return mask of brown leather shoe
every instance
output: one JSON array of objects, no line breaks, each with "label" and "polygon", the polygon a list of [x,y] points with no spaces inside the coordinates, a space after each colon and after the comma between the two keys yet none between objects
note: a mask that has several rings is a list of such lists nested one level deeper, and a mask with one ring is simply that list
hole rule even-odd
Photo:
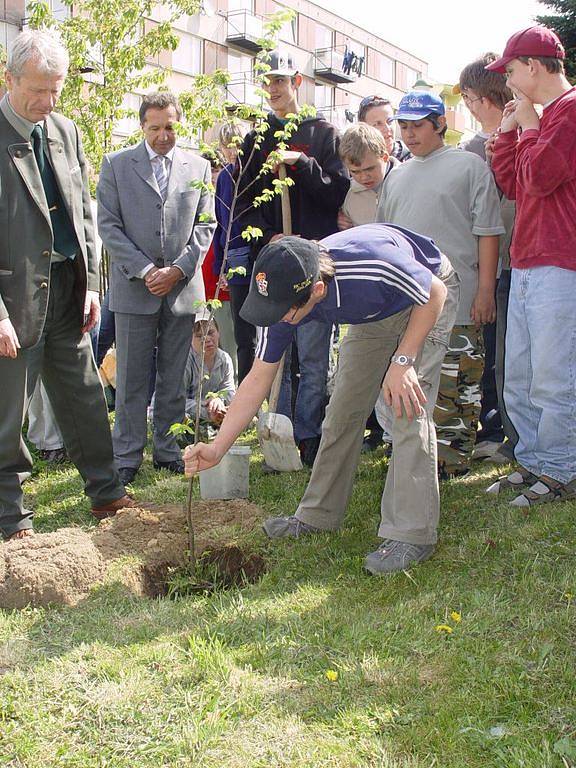
[{"label": "brown leather shoe", "polygon": [[101,507],[92,508],[91,514],[99,520],[103,520],[107,518],[114,517],[119,510],[126,508],[132,508],[140,506],[138,502],[128,495],[124,495],[118,499],[110,502],[106,505]]},{"label": "brown leather shoe", "polygon": [[9,535],[5,539],[5,541],[10,541],[19,540],[28,537],[34,536],[34,532],[32,528],[25,528],[27,529],[22,529],[15,532]]}]

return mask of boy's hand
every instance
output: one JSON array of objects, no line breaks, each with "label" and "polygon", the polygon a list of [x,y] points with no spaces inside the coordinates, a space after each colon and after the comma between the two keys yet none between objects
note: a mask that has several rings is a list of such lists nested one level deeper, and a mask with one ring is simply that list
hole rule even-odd
[{"label": "boy's hand", "polygon": [[518,123],[515,115],[518,102],[515,98],[507,103],[503,111],[500,127],[501,133],[509,132],[513,130],[517,130],[519,124]]},{"label": "boy's hand", "polygon": [[222,457],[214,444],[197,443],[196,445],[186,447],[183,455],[185,466],[185,476],[190,477],[199,472],[212,467],[218,464]]},{"label": "boy's hand", "polygon": [[540,124],[540,120],[532,102],[522,96],[517,102],[517,104],[514,115],[517,122],[522,130],[534,129],[539,130]]},{"label": "boy's hand", "polygon": [[346,230],[352,228],[354,225],[351,219],[341,210],[339,210],[337,218],[337,226],[340,231]]},{"label": "boy's hand", "polygon": [[471,308],[471,318],[478,328],[480,325],[494,322],[496,318],[496,305],[493,291],[484,289],[479,289],[476,295]]},{"label": "boy's hand", "polygon": [[223,399],[216,397],[208,400],[206,407],[210,420],[216,424],[220,424],[225,416],[227,409]]},{"label": "boy's hand", "polygon": [[413,366],[401,366],[395,363],[391,363],[384,379],[382,387],[385,402],[388,406],[392,407],[396,418],[402,418],[405,413],[409,421],[422,414],[423,410],[422,406],[427,403],[427,399],[421,387],[415,370]]},{"label": "boy's hand", "polygon": [[494,132],[486,141],[485,143],[485,147],[486,161],[490,166],[491,164],[495,149],[495,147],[498,137],[498,132]]}]

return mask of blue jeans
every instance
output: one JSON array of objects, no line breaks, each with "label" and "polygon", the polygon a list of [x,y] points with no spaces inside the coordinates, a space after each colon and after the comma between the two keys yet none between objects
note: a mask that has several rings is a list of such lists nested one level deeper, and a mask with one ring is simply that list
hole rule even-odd
[{"label": "blue jeans", "polygon": [[295,440],[298,445],[302,440],[320,436],[326,401],[326,389],[328,366],[332,329],[332,325],[315,320],[297,326],[293,337],[297,347],[300,376],[293,417],[292,415],[291,346],[286,350],[283,379],[277,407],[279,412],[289,417],[293,422]]},{"label": "blue jeans", "polygon": [[574,300],[576,293],[576,271],[553,267],[536,267],[528,269],[512,269],[506,338],[504,398],[509,417],[518,434],[515,457],[519,464],[537,475],[546,475],[565,484],[576,478],[576,310]]}]

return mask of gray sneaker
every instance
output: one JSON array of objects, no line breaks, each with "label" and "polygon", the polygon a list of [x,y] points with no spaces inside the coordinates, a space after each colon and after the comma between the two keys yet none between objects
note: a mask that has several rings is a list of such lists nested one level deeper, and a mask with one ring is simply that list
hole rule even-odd
[{"label": "gray sneaker", "polygon": [[262,527],[267,536],[272,539],[285,538],[298,538],[304,535],[323,532],[322,529],[317,528],[301,521],[294,516],[286,517],[273,517],[268,519],[264,522]]},{"label": "gray sneaker", "polygon": [[365,559],[364,566],[370,573],[376,575],[406,570],[414,565],[427,559],[432,555],[435,549],[434,545],[419,545],[393,540],[385,539],[377,550],[367,555]]}]

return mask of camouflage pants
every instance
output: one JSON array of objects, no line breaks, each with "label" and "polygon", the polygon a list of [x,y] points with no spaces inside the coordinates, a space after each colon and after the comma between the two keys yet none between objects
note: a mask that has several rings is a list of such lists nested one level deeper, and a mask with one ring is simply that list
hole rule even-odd
[{"label": "camouflage pants", "polygon": [[438,452],[438,462],[448,474],[468,467],[475,442],[481,403],[481,382],[484,364],[484,353],[482,329],[471,325],[460,325],[453,328],[447,353],[443,361],[438,398],[434,414],[437,434]]}]

